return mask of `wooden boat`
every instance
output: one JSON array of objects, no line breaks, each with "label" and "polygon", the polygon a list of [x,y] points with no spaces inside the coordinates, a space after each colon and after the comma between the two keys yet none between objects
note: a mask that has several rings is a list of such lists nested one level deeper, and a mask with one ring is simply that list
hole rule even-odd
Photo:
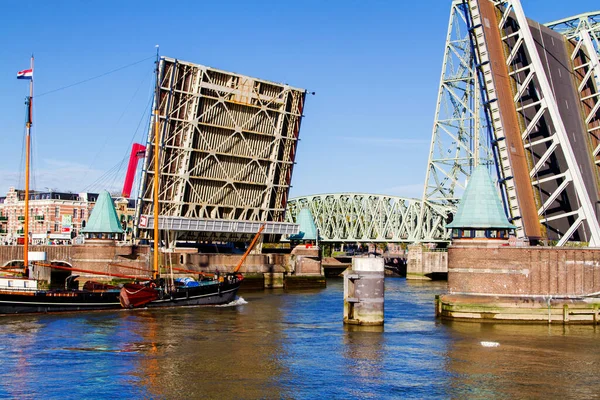
[{"label": "wooden boat", "polygon": [[[131,276],[132,282],[118,286],[94,281],[86,281],[81,290],[77,281],[78,275],[72,275],[67,278],[64,289],[45,289],[38,286],[38,280],[13,276],[0,277],[0,314],[44,313],[84,311],[147,307],[167,307],[227,304],[234,301],[243,278],[241,274],[230,273],[223,276],[198,280],[186,278],[187,282],[173,280],[174,285],[168,284],[164,278],[144,281],[135,280]],[[96,272],[60,266],[45,264],[46,267],[92,273]],[[125,275],[115,274],[111,276],[125,277]]]},{"label": "wooden boat", "polygon": [[[233,271],[222,276],[218,274],[199,274],[200,280],[189,279],[173,279],[172,274],[170,284],[163,278],[158,277],[144,284],[136,283],[130,283],[124,284],[120,292],[120,305],[125,308],[150,307],[164,307],[226,304],[235,300],[237,292],[243,280],[243,275],[238,272],[266,226],[262,225]],[[198,271],[188,270],[172,267],[172,270],[189,274],[198,274]]]},{"label": "wooden boat", "polygon": [[18,277],[0,277],[0,314],[43,313],[101,310],[148,307],[148,308],[227,304],[234,301],[243,278],[242,274],[227,274],[216,279],[191,280],[184,282],[174,280],[175,285],[170,285],[162,278],[141,282],[126,283],[120,286],[92,281],[85,282],[82,289],[78,289],[77,275],[71,275],[67,280],[65,288],[57,289],[46,289],[38,288],[38,280]]},{"label": "wooden boat", "polygon": [[[37,280],[17,277],[0,277],[0,314],[41,313],[115,309],[120,308],[119,296],[120,288],[115,286],[105,285],[103,290],[55,289],[42,289],[37,286]],[[100,283],[86,282],[85,286],[94,286]]]},{"label": "wooden boat", "polygon": [[192,281],[195,285],[188,285],[176,281],[174,287],[169,289],[162,279],[162,285],[159,286],[153,283],[147,284],[140,284],[132,283],[124,284],[120,292],[120,302],[122,307],[126,308],[149,307],[165,307],[227,304],[235,300],[237,292],[243,279],[242,274],[227,274],[222,280]]}]

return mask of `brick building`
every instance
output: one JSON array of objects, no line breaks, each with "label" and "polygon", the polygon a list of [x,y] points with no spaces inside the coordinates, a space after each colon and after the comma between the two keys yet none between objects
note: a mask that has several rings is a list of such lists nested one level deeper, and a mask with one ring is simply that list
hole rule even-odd
[{"label": "brick building", "polygon": [[[78,235],[88,220],[94,205],[98,197],[98,193],[75,193],[30,191],[29,204],[29,222],[30,242],[34,244],[71,244],[70,240]],[[0,197],[0,244],[15,244],[22,241],[24,226],[24,207],[25,191],[11,187],[5,197]],[[133,218],[135,206],[134,200],[117,200],[119,217],[123,224],[123,229],[127,231],[130,239],[133,225]]]}]

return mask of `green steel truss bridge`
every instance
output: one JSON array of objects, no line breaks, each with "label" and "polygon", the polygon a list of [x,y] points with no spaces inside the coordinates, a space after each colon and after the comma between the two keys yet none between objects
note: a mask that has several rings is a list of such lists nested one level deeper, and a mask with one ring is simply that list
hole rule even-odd
[{"label": "green steel truss bridge", "polygon": [[[422,199],[414,199],[374,194],[348,193],[314,195],[290,199],[287,205],[286,221],[293,222],[301,209],[306,206],[311,210],[322,239],[327,242],[427,242],[448,240],[448,232],[444,227],[456,209],[469,177],[477,165],[485,163],[496,180],[509,220],[518,227],[517,237],[539,237],[557,241],[559,246],[571,240],[587,242],[600,247],[600,227],[598,222],[600,165],[600,12],[591,12],[540,25],[526,18],[519,0],[453,0],[451,7],[430,149]],[[580,109],[575,118],[565,110],[566,99],[571,99],[571,108]],[[572,93],[557,93],[561,86],[553,86],[558,81]],[[562,66],[545,64],[560,57]]]},{"label": "green steel truss bridge", "polygon": [[[383,242],[414,242],[424,239],[429,242],[444,240],[444,224],[445,218],[450,209],[446,207],[427,204],[423,209],[423,202],[418,199],[373,194],[357,193],[339,193],[314,195],[289,199],[286,216],[288,222],[294,222],[301,209],[307,208],[311,211],[321,238],[325,242],[360,242],[364,243]],[[425,224],[419,222],[423,216],[427,220]]]}]

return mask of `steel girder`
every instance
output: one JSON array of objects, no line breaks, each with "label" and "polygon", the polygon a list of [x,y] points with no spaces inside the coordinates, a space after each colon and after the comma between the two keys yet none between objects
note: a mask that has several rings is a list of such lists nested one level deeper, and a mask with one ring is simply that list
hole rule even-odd
[{"label": "steel girder", "polygon": [[[448,211],[445,207],[427,205],[422,213],[423,204],[420,200],[400,197],[359,193],[340,193],[315,195],[294,198],[289,200],[286,216],[287,221],[295,222],[298,215],[303,208],[308,208],[312,214],[321,239],[325,242],[360,243],[387,242],[414,242],[424,235],[419,230],[421,226],[438,227],[431,232],[432,241],[445,241],[445,233],[442,222]],[[424,224],[420,224],[419,220],[424,216],[428,221]]]},{"label": "steel girder", "polygon": [[[585,31],[592,32],[598,41],[600,38],[600,11],[585,13],[570,17],[544,24],[548,27],[560,33],[569,38],[577,37],[581,31]],[[597,51],[598,47],[596,47]]]},{"label": "steel girder", "polygon": [[573,63],[574,75],[577,82],[577,90],[581,103],[587,130],[593,149],[593,155],[597,174],[600,167],[600,145],[599,141],[600,133],[600,18],[600,12],[592,12],[578,15],[546,24],[546,26],[564,35],[569,41],[570,45],[571,59]]},{"label": "steel girder", "polygon": [[[159,64],[159,95],[157,103],[159,115],[159,132],[161,145],[159,197],[161,217],[195,220],[220,220],[250,222],[283,222],[291,180],[305,97],[305,90],[178,60],[162,57]],[[155,172],[153,141],[155,132],[150,128],[146,157],[141,179],[139,215],[152,215],[153,176]],[[195,239],[214,236],[207,232],[188,232],[179,234],[182,239]]]},{"label": "steel girder", "polygon": [[[451,213],[455,211],[472,170],[480,163],[493,165],[493,158],[487,124],[483,115],[475,62],[470,41],[467,20],[468,13],[466,4],[455,0],[452,4],[447,35],[431,142],[423,196],[422,201],[430,207],[438,207],[437,211],[446,210]],[[434,238],[439,227],[428,225],[435,221],[424,215],[428,208],[424,206],[419,223],[423,225],[418,229],[422,235],[421,240],[428,241]],[[445,224],[445,216],[440,223]]]},{"label": "steel girder", "polygon": [[[490,114],[499,113],[499,118],[493,118],[495,143],[506,156],[500,157],[502,178],[507,193],[511,219],[518,227],[518,236],[528,236],[520,222],[524,216],[522,200],[518,195],[527,189],[526,185],[515,188],[514,177],[522,169],[512,166],[515,159],[503,143],[507,138],[506,133],[511,127],[503,126],[503,119],[497,104],[507,100],[500,97],[490,69],[495,60],[490,60],[490,51],[488,47],[490,24],[498,24],[495,28],[499,31],[512,92],[513,110],[516,114],[534,197],[540,224],[545,228],[542,237],[558,240],[558,245],[562,245],[568,240],[588,241],[592,246],[600,245],[600,229],[595,210],[598,199],[597,183],[590,175],[586,152],[581,149],[577,155],[575,149],[582,144],[576,144],[577,138],[588,140],[577,130],[578,116],[567,118],[568,114],[562,105],[557,103],[558,89],[550,79],[558,70],[559,80],[562,71],[551,68],[552,58],[547,55],[554,51],[560,56],[562,39],[558,39],[557,50],[552,50],[555,38],[543,27],[532,21],[527,21],[519,0],[495,1],[493,12],[482,18],[482,6],[487,7],[487,0],[469,0],[468,2],[478,63],[486,78],[483,83],[488,97],[487,106]],[[570,71],[563,65],[566,77]],[[509,111],[504,107],[504,116]]]},{"label": "steel girder", "polygon": [[[549,61],[542,62],[533,35],[518,1],[456,0],[452,5],[423,198],[423,204],[447,206],[451,210],[455,207],[474,166],[478,163],[492,163],[495,167],[500,191],[508,217],[516,225],[519,238],[540,236],[558,240],[560,246],[568,240],[588,241],[593,245],[600,243],[596,210],[598,171],[594,171],[595,183],[590,177],[584,155],[575,155],[566,133],[559,108],[548,75]],[[599,13],[588,13],[546,24],[572,41],[571,54],[572,67],[578,80],[577,90],[581,101],[589,141],[594,150],[591,156],[598,166],[600,155],[597,88],[599,76],[597,62]],[[483,27],[491,21],[497,23],[504,52],[503,56],[510,73],[513,112],[518,114],[512,122],[520,128],[519,146],[524,154],[521,160],[514,158],[515,147],[508,141],[504,130],[513,128],[505,125],[499,105],[499,96],[491,67],[490,55]],[[495,7],[493,18],[482,20],[480,9],[482,3]],[[426,228],[420,228],[421,240],[428,240]],[[420,218],[419,224],[427,224],[427,218]],[[502,102],[507,98],[507,93],[502,93]],[[538,27],[536,34],[541,35],[542,28]],[[541,235],[540,226],[546,230]]]}]

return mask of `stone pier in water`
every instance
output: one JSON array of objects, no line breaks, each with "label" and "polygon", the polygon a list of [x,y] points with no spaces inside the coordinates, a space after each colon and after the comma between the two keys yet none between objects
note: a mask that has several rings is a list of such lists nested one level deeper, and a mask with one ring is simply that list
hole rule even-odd
[{"label": "stone pier in water", "polygon": [[384,262],[383,258],[376,257],[362,258],[357,257],[353,259],[352,269],[348,269],[343,273],[344,279],[344,323],[358,325],[383,325],[384,321],[384,293],[385,289],[384,282]]}]

